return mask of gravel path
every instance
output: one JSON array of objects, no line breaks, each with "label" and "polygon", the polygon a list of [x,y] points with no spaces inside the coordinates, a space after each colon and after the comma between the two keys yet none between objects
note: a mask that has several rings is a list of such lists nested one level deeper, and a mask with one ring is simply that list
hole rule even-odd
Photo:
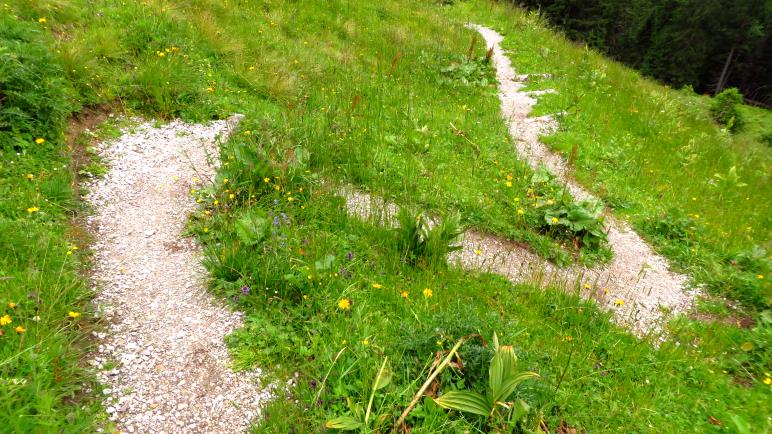
[{"label": "gravel path", "polygon": [[[523,246],[495,236],[474,231],[465,232],[462,243],[462,250],[451,255],[448,261],[457,262],[465,268],[496,272],[515,282],[532,282],[543,286],[556,285],[576,290],[584,296],[594,298],[600,305],[612,310],[618,323],[629,326],[637,335],[660,331],[662,323],[671,315],[684,312],[690,308],[698,291],[689,288],[687,276],[670,271],[667,261],[655,253],[647,243],[624,222],[606,215],[608,237],[614,256],[609,264],[591,269],[581,266],[559,267],[542,259]],[[493,50],[492,60],[496,68],[502,114],[515,141],[517,153],[536,169],[542,164],[560,179],[578,200],[596,200],[593,196],[571,178],[569,167],[560,156],[552,153],[538,138],[542,135],[547,134],[557,126],[551,116],[533,117],[528,116],[537,101],[531,97],[553,91],[531,92],[522,91],[527,76],[516,74],[499,44],[504,38],[493,30],[477,25],[468,26],[479,32]],[[397,207],[378,198],[352,189],[344,189],[339,193],[346,198],[350,214],[366,218],[374,217],[378,223],[394,224]]]},{"label": "gravel path", "polygon": [[259,406],[268,396],[268,391],[258,387],[259,371],[235,373],[229,368],[229,356],[223,338],[241,323],[242,318],[206,293],[206,271],[200,263],[199,250],[194,240],[180,236],[189,214],[196,207],[189,190],[212,180],[217,159],[217,141],[228,134],[240,118],[234,117],[226,121],[217,121],[205,126],[188,124],[177,121],[156,129],[149,122],[133,128],[116,141],[104,143],[99,151],[109,167],[108,174],[89,185],[88,200],[96,211],[88,223],[96,237],[93,278],[97,294],[95,302],[108,320],[109,332],[96,334],[99,344],[97,353],[91,362],[105,387],[105,404],[108,413],[120,431],[143,433],[219,433],[242,432],[259,413]]}]

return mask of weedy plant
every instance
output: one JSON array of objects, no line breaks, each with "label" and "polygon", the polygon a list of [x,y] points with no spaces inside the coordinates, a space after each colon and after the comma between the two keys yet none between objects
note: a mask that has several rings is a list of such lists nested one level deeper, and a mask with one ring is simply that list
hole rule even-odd
[{"label": "weedy plant", "polygon": [[714,96],[710,108],[710,112],[716,122],[726,127],[729,131],[736,132],[740,130],[744,124],[744,120],[738,110],[738,106],[743,103],[743,96],[737,88],[732,87],[726,89]]},{"label": "weedy plant", "polygon": [[517,358],[511,346],[500,346],[495,332],[492,339],[495,352],[490,362],[488,387],[484,395],[470,390],[453,390],[447,391],[433,401],[440,406],[447,409],[475,414],[484,417],[488,426],[492,428],[507,425],[513,426],[522,423],[532,408],[522,399],[510,400],[519,385],[526,380],[540,378],[536,372],[517,371]]},{"label": "weedy plant", "polygon": [[433,220],[421,213],[416,213],[404,208],[397,214],[398,227],[394,229],[397,236],[398,249],[402,252],[406,261],[412,264],[429,265],[435,265],[444,262],[448,254],[462,248],[458,243],[463,232],[459,214],[452,214],[441,219]]}]

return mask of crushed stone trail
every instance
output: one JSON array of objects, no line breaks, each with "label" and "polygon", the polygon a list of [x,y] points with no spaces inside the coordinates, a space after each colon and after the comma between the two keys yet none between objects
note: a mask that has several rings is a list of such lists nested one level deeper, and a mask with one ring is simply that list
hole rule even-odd
[{"label": "crushed stone trail", "polygon": [[103,311],[109,325],[107,333],[96,333],[99,345],[91,364],[97,369],[100,381],[106,386],[104,404],[111,419],[122,432],[155,433],[242,432],[259,413],[259,405],[268,398],[269,391],[258,386],[259,371],[234,373],[229,366],[229,356],[223,338],[241,324],[241,317],[205,292],[207,273],[201,263],[200,252],[195,240],[181,237],[189,214],[196,205],[189,192],[211,181],[218,155],[217,142],[225,138],[240,119],[234,116],[226,121],[217,121],[205,126],[175,121],[157,129],[148,122],[127,130],[120,139],[100,145],[100,154],[109,167],[108,174],[90,184],[87,199],[95,210],[88,223],[95,236],[93,281],[97,293],[94,303]]},{"label": "crushed stone trail", "polygon": [[[589,268],[577,265],[560,267],[546,261],[519,244],[491,235],[475,231],[467,231],[462,238],[462,250],[450,255],[449,261],[458,263],[465,268],[495,272],[514,282],[532,282],[543,286],[556,285],[577,289],[584,297],[595,299],[600,305],[612,310],[617,322],[626,326],[639,335],[659,331],[664,321],[672,315],[687,312],[699,291],[689,287],[687,276],[671,271],[666,259],[656,254],[642,238],[624,222],[607,215],[608,240],[614,255],[610,263],[599,267]],[[560,180],[577,200],[596,200],[593,196],[571,178],[569,167],[561,157],[551,152],[538,138],[556,128],[556,123],[551,116],[528,117],[537,100],[532,97],[554,91],[528,92],[522,90],[528,76],[517,75],[500,45],[503,37],[493,30],[482,26],[470,24],[470,28],[479,32],[492,50],[492,60],[496,69],[502,113],[519,155],[535,168],[543,165]],[[377,197],[345,187],[340,193],[346,198],[349,213],[365,218],[375,217],[380,223],[393,224],[397,207]]]}]

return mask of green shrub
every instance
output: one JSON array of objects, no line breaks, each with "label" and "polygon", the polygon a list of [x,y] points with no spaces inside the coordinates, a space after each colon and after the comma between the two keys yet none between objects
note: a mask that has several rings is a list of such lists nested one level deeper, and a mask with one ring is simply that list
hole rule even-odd
[{"label": "green shrub", "polygon": [[65,118],[73,109],[70,100],[70,88],[64,79],[62,70],[52,58],[35,30],[29,24],[20,22],[8,16],[0,17],[0,150],[8,151],[12,149],[18,152],[32,146],[39,137],[49,142],[61,139]]},{"label": "green shrub", "polygon": [[740,130],[743,125],[743,120],[741,115],[737,108],[743,101],[743,95],[739,92],[737,88],[727,88],[715,96],[713,99],[710,110],[712,116],[718,123],[727,127],[730,131],[735,132]]},{"label": "green shrub", "polygon": [[431,264],[444,263],[446,255],[461,248],[457,243],[463,231],[460,224],[460,216],[454,215],[444,218],[438,223],[432,224],[426,216],[402,209],[397,216],[400,226],[394,230],[397,234],[399,250],[410,264]]}]

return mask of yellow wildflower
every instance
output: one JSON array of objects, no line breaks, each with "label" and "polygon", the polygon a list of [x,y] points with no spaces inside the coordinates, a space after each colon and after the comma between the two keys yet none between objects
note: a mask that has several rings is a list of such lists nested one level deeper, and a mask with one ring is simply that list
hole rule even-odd
[{"label": "yellow wildflower", "polygon": [[209,229],[208,227],[204,227],[203,230],[204,233],[208,233]]},{"label": "yellow wildflower", "polygon": [[433,291],[429,288],[424,288],[422,292],[425,298],[429,298],[433,296]]},{"label": "yellow wildflower", "polygon": [[407,299],[409,297],[409,293],[406,291],[401,291],[400,294],[401,297]]},{"label": "yellow wildflower", "polygon": [[768,377],[767,377],[763,380],[764,384],[768,385],[772,384],[772,378]]},{"label": "yellow wildflower", "polygon": [[229,179],[227,178],[226,177],[223,181],[223,184],[227,184],[229,183]]},{"label": "yellow wildflower", "polygon": [[340,308],[342,310],[346,310],[350,309],[351,305],[351,303],[349,299],[345,298],[342,298],[337,304],[338,308]]},{"label": "yellow wildflower", "polygon": [[573,340],[573,337],[569,335],[565,336],[565,341],[570,342],[574,341]]},{"label": "yellow wildflower", "polygon": [[507,187],[512,187],[513,185],[511,181],[507,181],[506,184]]},{"label": "yellow wildflower", "polygon": [[4,326],[8,324],[12,323],[12,321],[11,317],[7,314],[1,317],[0,318],[0,326]]},{"label": "yellow wildflower", "polygon": [[233,199],[235,198],[235,194],[231,193],[230,195],[229,193],[229,199]]},{"label": "yellow wildflower", "polygon": [[15,309],[17,305],[17,304],[13,302],[9,302],[8,305],[9,308],[11,309]]},{"label": "yellow wildflower", "polygon": [[591,285],[587,283],[585,283],[584,286],[585,289],[590,289],[591,287]]},{"label": "yellow wildflower", "polygon": [[556,217],[552,217],[551,222],[554,223],[558,223],[559,219]]},{"label": "yellow wildflower", "polygon": [[31,214],[32,213],[40,211],[38,207],[30,207],[29,209],[28,207],[26,211]]},{"label": "yellow wildflower", "polygon": [[362,343],[364,346],[368,346],[369,345],[369,341],[368,339],[364,339],[363,341],[362,339]]},{"label": "yellow wildflower", "polygon": [[270,178],[266,177],[262,180],[266,183],[269,183],[270,182]]},{"label": "yellow wildflower", "polygon": [[275,186],[274,184],[274,189],[276,190],[280,190],[280,187],[277,183]]},{"label": "yellow wildflower", "polygon": [[24,328],[24,327],[20,325],[15,328],[16,333],[21,334],[25,332],[26,332],[26,328]]},{"label": "yellow wildflower", "polygon": [[25,177],[29,180],[33,180],[34,179],[34,175],[30,173],[31,174],[29,174]]},{"label": "yellow wildflower", "polygon": [[616,300],[615,303],[618,306],[620,306],[624,305],[624,300],[623,300],[620,298]]},{"label": "yellow wildflower", "polygon": [[81,314],[78,312],[73,311],[69,311],[68,313],[68,317],[73,319],[78,318]]},{"label": "yellow wildflower", "polygon": [[481,255],[482,251],[479,249],[477,249],[473,252],[477,255]]},{"label": "yellow wildflower", "polygon": [[38,17],[38,22],[42,24],[45,24],[47,21],[48,20],[44,17],[40,17],[39,19]]},{"label": "yellow wildflower", "polygon": [[520,215],[524,215],[525,213],[523,209],[521,208],[517,210],[517,214]]},{"label": "yellow wildflower", "polygon": [[214,92],[214,88],[212,87],[207,87],[207,91],[210,92]]},{"label": "yellow wildflower", "polygon": [[378,289],[382,288],[382,285],[378,283],[374,283],[373,282],[372,287]]},{"label": "yellow wildflower", "polygon": [[760,274],[759,273],[756,277],[761,280],[762,279],[764,279],[764,275]]},{"label": "yellow wildflower", "polygon": [[219,200],[215,200],[213,203],[213,205],[217,206],[218,204],[219,206]]}]

